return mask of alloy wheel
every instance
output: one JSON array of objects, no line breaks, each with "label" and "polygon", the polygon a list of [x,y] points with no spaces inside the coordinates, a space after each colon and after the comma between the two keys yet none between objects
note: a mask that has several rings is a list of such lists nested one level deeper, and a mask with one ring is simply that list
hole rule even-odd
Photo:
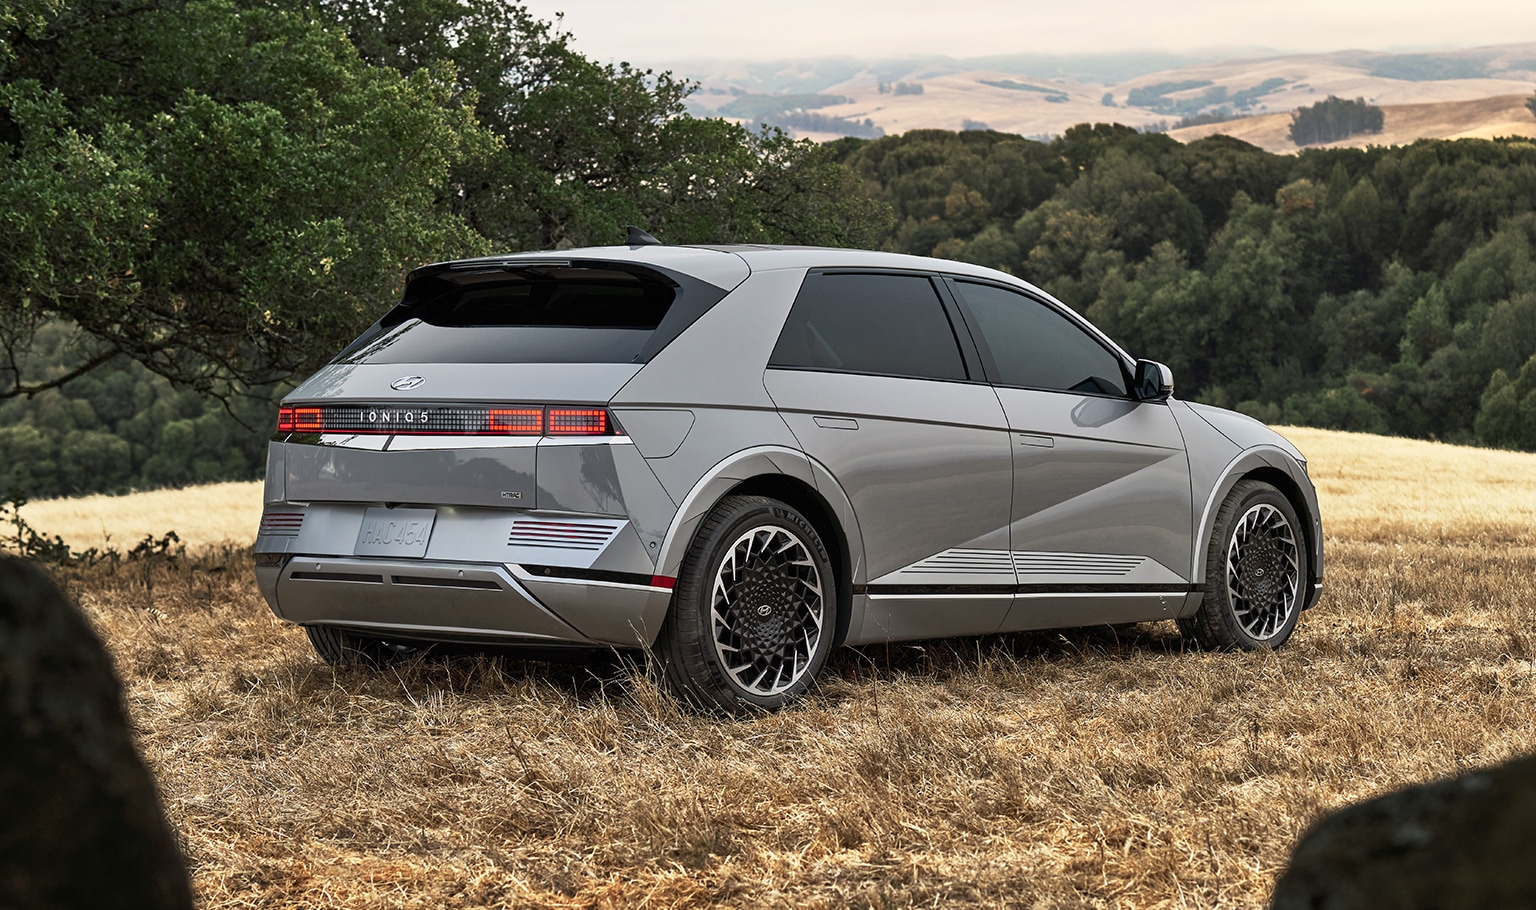
[{"label": "alloy wheel", "polygon": [[806,543],[789,529],[776,525],[762,525],[743,532],[730,546],[716,571],[711,591],[711,621],[713,646],[723,668],[740,688],[753,695],[772,696],[789,690],[808,672],[822,636],[826,611],[821,578]]},{"label": "alloy wheel", "polygon": [[1237,522],[1227,549],[1226,580],[1229,601],[1236,619],[1248,635],[1259,641],[1266,641],[1280,634],[1299,605],[1300,577],[1297,541],[1292,527],[1280,510],[1268,503],[1260,503],[1250,508]]}]

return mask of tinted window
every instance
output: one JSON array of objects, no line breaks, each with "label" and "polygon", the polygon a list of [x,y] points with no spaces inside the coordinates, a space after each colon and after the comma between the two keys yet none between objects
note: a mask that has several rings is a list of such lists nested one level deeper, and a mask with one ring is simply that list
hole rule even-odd
[{"label": "tinted window", "polygon": [[986,354],[990,354],[989,368],[1000,384],[1040,389],[1123,396],[1128,394],[1121,360],[1072,321],[1045,304],[1025,295],[994,286],[958,281],[954,285],[974,317]]},{"label": "tinted window", "polygon": [[427,302],[417,315],[428,324],[446,327],[556,327],[614,329],[655,329],[665,315],[674,295],[674,289],[663,284],[644,281],[633,275],[600,269],[560,269],[504,277],[484,286],[467,286],[441,295]]},{"label": "tinted window", "polygon": [[673,337],[725,293],[694,281],[690,288],[659,277],[604,268],[572,267],[446,274],[426,279],[408,300],[338,358],[345,362],[389,363],[478,362],[640,362]]},{"label": "tinted window", "polygon": [[966,374],[958,344],[937,292],[928,278],[922,276],[812,273],[806,278],[773,353],[769,365],[943,379],[965,380]]}]

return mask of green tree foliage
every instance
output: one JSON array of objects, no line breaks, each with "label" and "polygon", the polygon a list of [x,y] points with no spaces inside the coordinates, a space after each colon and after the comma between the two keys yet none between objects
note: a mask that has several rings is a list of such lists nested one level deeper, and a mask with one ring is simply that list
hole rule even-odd
[{"label": "green tree foliage", "polygon": [[[877,245],[890,229],[887,211],[828,150],[773,129],[756,133],[722,120],[683,116],[689,85],[667,74],[590,61],[570,48],[570,35],[502,0],[321,0],[297,6],[272,0],[0,0],[0,223],[0,403],[0,463],[24,466],[27,495],[250,475],[260,457],[247,442],[268,425],[272,390],[321,364],[395,300],[404,272],[421,263],[467,254],[617,242],[626,223],[643,224],[664,240]],[[98,408],[89,378],[100,372],[135,385],[135,412]],[[166,395],[174,399],[137,431],[125,427]],[[39,346],[57,326],[62,348]]]},{"label": "green tree foliage", "polygon": [[[0,494],[25,491],[29,496],[46,497],[168,486],[256,476],[263,462],[271,408],[258,398],[231,396],[229,412],[218,400],[185,388],[179,390],[141,365],[126,358],[30,398],[18,397],[0,401]],[[55,321],[38,331],[26,381],[39,383],[68,369],[79,330]]]},{"label": "green tree foliage", "polygon": [[642,223],[670,240],[868,242],[883,229],[879,206],[848,190],[848,175],[817,147],[774,132],[756,136],[729,123],[680,116],[688,86],[668,76],[590,61],[571,50],[568,35],[499,0],[332,0],[306,10],[249,0],[81,0],[7,5],[0,99],[8,167],[0,179],[0,212],[14,241],[0,252],[0,346],[16,355],[0,364],[0,397],[43,391],[17,380],[32,332],[60,317],[80,327],[78,364],[49,387],[124,354],[174,381],[207,391],[225,382],[264,384],[316,366],[367,323],[396,293],[403,271],[422,262],[498,248],[543,248],[618,240],[625,222]]},{"label": "green tree foliage", "polygon": [[1531,112],[1533,116],[1536,116],[1536,93],[1531,98],[1527,99],[1526,104],[1527,109]]},{"label": "green tree foliage", "polygon": [[1293,112],[1288,135],[1297,146],[1304,146],[1337,141],[1357,134],[1380,133],[1384,124],[1384,114],[1382,110],[1360,98],[1350,101],[1329,95],[1325,100]]},{"label": "green tree foliage", "polygon": [[1503,368],[1495,371],[1483,393],[1476,423],[1478,435],[1489,443],[1536,451],[1536,355],[1525,362],[1513,381]]},{"label": "green tree foliage", "polygon": [[[0,252],[0,341],[10,358],[0,362],[0,396],[36,393],[125,354],[165,377],[205,390],[236,378],[260,384],[321,361],[394,292],[404,267],[445,253],[483,250],[486,242],[440,201],[453,168],[467,157],[489,154],[495,143],[455,92],[451,69],[403,72],[367,65],[342,35],[282,9],[242,9],[228,2],[88,1],[61,5],[44,28],[10,36],[0,103],[15,127],[0,185],[0,211],[15,242]],[[21,383],[19,359],[42,324],[62,318],[80,327],[76,367],[41,386]]]},{"label": "green tree foliage", "polygon": [[1186,144],[1113,124],[1076,126],[1048,144],[997,134],[914,133],[867,142],[845,141],[834,148],[898,214],[890,249],[970,260],[1024,276],[1086,315],[1136,355],[1166,362],[1175,370],[1180,395],[1246,411],[1263,419],[1536,449],[1536,442],[1516,429],[1536,425],[1521,409],[1530,391],[1519,380],[1536,348],[1536,147],[1524,140],[1425,141],[1398,148],[1311,150],[1296,156],[1276,156],[1226,136]]},{"label": "green tree foliage", "polygon": [[[366,61],[404,73],[447,67],[456,74],[460,97],[473,100],[477,120],[497,138],[499,147],[488,157],[466,158],[450,178],[449,204],[495,249],[545,249],[617,242],[627,224],[640,224],[666,242],[790,242],[839,245],[877,245],[889,227],[883,208],[850,190],[849,176],[819,145],[792,141],[781,130],[752,131],[724,120],[684,117],[684,100],[694,86],[671,76],[622,64],[597,64],[572,49],[572,35],[500,0],[318,0],[324,20],[340,24]],[[838,96],[751,96],[772,108],[805,110],[838,101]]]}]

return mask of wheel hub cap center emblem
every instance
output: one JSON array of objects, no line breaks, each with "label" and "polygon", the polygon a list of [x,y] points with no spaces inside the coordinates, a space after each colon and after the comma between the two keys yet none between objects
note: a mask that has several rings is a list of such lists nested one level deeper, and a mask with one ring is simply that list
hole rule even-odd
[{"label": "wheel hub cap center emblem", "polygon": [[757,607],[755,611],[759,617],[767,618],[772,611],[771,605],[763,604]]}]

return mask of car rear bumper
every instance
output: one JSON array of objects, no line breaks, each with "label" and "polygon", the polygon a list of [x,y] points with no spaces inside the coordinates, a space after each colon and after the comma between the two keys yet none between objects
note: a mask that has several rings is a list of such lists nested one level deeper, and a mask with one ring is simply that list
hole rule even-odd
[{"label": "car rear bumper", "polygon": [[373,555],[363,531],[366,515],[398,514],[379,503],[269,503],[256,543],[257,586],[278,618],[302,625],[332,625],[420,640],[593,644],[626,647],[647,646],[656,639],[671,596],[671,580],[654,576],[654,565],[629,521],[624,517],[439,506],[404,510],[412,514],[434,513],[430,536],[419,556]]},{"label": "car rear bumper", "polygon": [[532,571],[524,566],[298,555],[278,561],[270,558],[256,568],[258,586],[278,618],[302,625],[333,625],[415,639],[450,641],[496,641],[645,647],[655,640],[672,594],[668,587],[592,578],[541,574],[560,570],[542,566]]}]

